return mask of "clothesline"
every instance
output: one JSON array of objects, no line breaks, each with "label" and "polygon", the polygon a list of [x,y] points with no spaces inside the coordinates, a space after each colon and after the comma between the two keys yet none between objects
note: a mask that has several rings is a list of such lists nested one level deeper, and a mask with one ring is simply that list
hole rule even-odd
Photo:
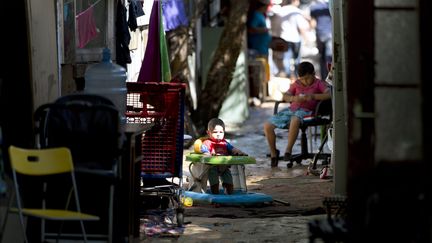
[{"label": "clothesline", "polygon": [[93,6],[99,3],[101,0],[98,0],[91,5],[92,6]]},{"label": "clothesline", "polygon": [[82,13],[89,9],[89,8],[93,7],[99,3],[99,2],[103,0],[98,0],[92,4],[86,9],[77,14],[76,13],[76,17],[77,17]]}]

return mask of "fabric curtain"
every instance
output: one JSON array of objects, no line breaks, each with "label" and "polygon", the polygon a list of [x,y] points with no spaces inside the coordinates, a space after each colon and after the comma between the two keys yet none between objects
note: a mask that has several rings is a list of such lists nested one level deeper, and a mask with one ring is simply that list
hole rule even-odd
[{"label": "fabric curtain", "polygon": [[144,57],[138,78],[138,82],[169,82],[171,78],[168,53],[164,29],[163,24],[161,4],[159,0],[155,0],[153,4],[151,13],[150,17],[148,39]]}]

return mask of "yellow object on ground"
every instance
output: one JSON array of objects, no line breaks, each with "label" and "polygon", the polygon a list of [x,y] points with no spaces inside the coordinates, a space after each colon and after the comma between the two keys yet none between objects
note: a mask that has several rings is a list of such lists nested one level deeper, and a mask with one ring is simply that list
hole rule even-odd
[{"label": "yellow object on ground", "polygon": [[193,205],[193,199],[190,197],[183,197],[181,201],[182,201],[183,205],[187,207],[192,207]]}]

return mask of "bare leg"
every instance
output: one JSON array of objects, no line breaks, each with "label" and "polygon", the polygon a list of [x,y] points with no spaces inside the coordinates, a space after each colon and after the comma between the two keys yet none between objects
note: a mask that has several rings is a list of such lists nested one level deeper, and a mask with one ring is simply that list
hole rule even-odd
[{"label": "bare leg", "polygon": [[277,156],[276,149],[276,136],[274,131],[276,127],[272,124],[269,122],[265,122],[264,125],[264,132],[267,139],[268,145],[269,145],[270,153],[271,158],[275,158]]},{"label": "bare leg", "polygon": [[230,195],[233,194],[234,189],[233,188],[233,184],[224,183],[222,184],[226,191],[226,194]]},{"label": "bare leg", "polygon": [[214,184],[216,185],[211,185],[211,190],[212,194],[219,194],[219,184]]},{"label": "bare leg", "polygon": [[285,54],[275,51],[274,51],[272,55],[273,60],[275,65],[277,69],[277,71],[276,75],[282,75],[284,78],[286,75],[284,64],[283,61],[283,55]]},{"label": "bare leg", "polygon": [[291,119],[289,128],[288,133],[288,142],[285,153],[292,153],[292,149],[297,138],[299,130],[300,124],[300,119],[296,116],[292,116]]}]

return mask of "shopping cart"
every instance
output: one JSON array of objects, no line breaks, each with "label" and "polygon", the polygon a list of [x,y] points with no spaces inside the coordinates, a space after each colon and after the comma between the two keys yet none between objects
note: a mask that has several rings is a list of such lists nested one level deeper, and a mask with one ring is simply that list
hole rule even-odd
[{"label": "shopping cart", "polygon": [[149,204],[164,209],[172,209],[175,214],[175,221],[179,226],[183,226],[183,214],[184,210],[181,202],[182,196],[182,175],[184,124],[184,109],[185,85],[181,83],[135,83],[129,82],[127,85],[127,106],[126,117],[128,123],[152,123],[153,127],[144,133],[141,140],[141,195],[143,198],[143,204],[150,208]]}]

